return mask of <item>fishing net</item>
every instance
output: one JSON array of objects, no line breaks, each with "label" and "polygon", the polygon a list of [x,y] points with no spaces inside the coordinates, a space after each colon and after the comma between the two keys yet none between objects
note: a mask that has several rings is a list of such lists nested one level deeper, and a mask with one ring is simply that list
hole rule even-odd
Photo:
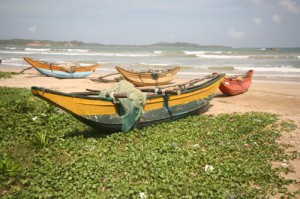
[{"label": "fishing net", "polygon": [[151,72],[151,75],[152,79],[157,80],[159,77],[159,73],[157,72]]},{"label": "fishing net", "polygon": [[79,67],[79,64],[78,63],[70,62],[66,62],[68,63],[57,65],[67,72],[72,73],[74,73],[77,67]]},{"label": "fishing net", "polygon": [[107,90],[102,90],[99,95],[101,97],[105,97],[106,93],[119,92],[124,92],[128,93],[128,97],[127,98],[123,98],[113,99],[115,104],[116,102],[118,105],[118,110],[122,123],[122,132],[127,132],[133,128],[135,127],[136,123],[142,115],[143,115],[144,111],[143,109],[146,102],[146,94],[142,93],[139,89],[135,88],[134,85],[129,82],[125,80],[121,80],[121,81],[111,88]]}]

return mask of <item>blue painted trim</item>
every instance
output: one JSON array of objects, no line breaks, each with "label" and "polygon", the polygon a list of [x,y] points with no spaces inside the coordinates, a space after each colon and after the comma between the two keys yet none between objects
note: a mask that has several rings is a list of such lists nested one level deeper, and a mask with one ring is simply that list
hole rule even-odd
[{"label": "blue painted trim", "polygon": [[87,76],[89,75],[94,71],[82,72],[77,72],[73,73],[69,72],[71,73],[61,71],[47,70],[48,69],[35,68],[37,71],[44,75],[48,76],[62,79],[71,78],[82,78]]}]

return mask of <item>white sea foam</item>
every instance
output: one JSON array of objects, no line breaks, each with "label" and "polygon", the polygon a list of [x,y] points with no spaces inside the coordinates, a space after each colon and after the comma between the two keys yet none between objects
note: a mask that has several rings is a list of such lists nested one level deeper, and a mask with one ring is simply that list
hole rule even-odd
[{"label": "white sea foam", "polygon": [[288,55],[252,55],[248,57],[251,59],[298,59],[299,57],[300,56]]},{"label": "white sea foam", "polygon": [[15,50],[20,48],[12,47],[5,47],[5,49],[11,50]]},{"label": "white sea foam", "polygon": [[246,59],[250,57],[246,55],[226,55],[228,54],[232,54],[232,52],[214,51],[184,51],[184,54],[189,55],[194,55],[200,58],[218,59]]},{"label": "white sea foam", "polygon": [[98,71],[106,71],[104,72],[110,71],[111,73],[111,71],[115,72],[117,71],[113,68],[107,68],[99,67],[95,70]]},{"label": "white sea foam", "polygon": [[89,50],[87,49],[54,49],[51,51],[59,51],[74,52],[89,52]]},{"label": "white sea foam", "polygon": [[141,62],[140,64],[142,65],[146,65],[146,66],[150,65],[155,66],[168,66],[171,64],[157,63],[145,63]]},{"label": "white sea foam", "polygon": [[40,52],[40,54],[45,55],[58,55],[73,56],[97,56],[100,54],[96,53],[89,53],[73,52]]},{"label": "white sea foam", "polygon": [[202,76],[207,75],[212,73],[209,72],[204,72],[206,71],[200,72],[194,72],[196,71],[190,72],[186,72],[180,71],[179,70],[178,75],[191,76]]},{"label": "white sea foam", "polygon": [[3,60],[2,64],[6,64],[14,67],[25,67],[29,65],[27,64],[15,62],[7,63],[4,61]]},{"label": "white sea foam", "polygon": [[[253,71],[266,72],[272,72],[289,73],[300,73],[300,68],[296,68],[292,66],[287,65],[285,66],[281,66],[273,67],[275,66],[269,67],[253,67],[251,68],[255,70]],[[247,68],[243,67],[237,67],[239,66],[235,67],[235,69],[240,70],[246,70],[244,69],[248,70]]]},{"label": "white sea foam", "polygon": [[189,55],[196,55],[211,54],[221,54],[224,52],[222,51],[184,51],[183,50],[184,54]]},{"label": "white sea foam", "polygon": [[23,61],[23,59],[21,58],[11,58],[7,60],[13,62],[18,61]]},{"label": "white sea foam", "polygon": [[269,75],[261,74],[255,74],[255,77],[279,77],[294,78],[300,78],[300,74],[296,75],[298,74],[283,74],[279,73],[281,74],[267,74]]},{"label": "white sea foam", "polygon": [[69,52],[87,52],[90,50],[84,49],[65,49]]},{"label": "white sea foam", "polygon": [[183,50],[184,54],[189,55],[196,55],[196,56],[205,54],[205,51],[184,51]]},{"label": "white sea foam", "polygon": [[194,71],[190,73],[192,73],[196,72],[193,70],[202,70],[207,72],[214,71],[222,71],[228,73],[240,71],[241,72],[245,72],[252,69],[255,71],[255,75],[260,74],[266,75],[267,74],[271,74],[290,75],[295,75],[296,77],[300,77],[300,68],[297,68],[290,65],[274,66],[269,66],[271,67],[266,66],[240,65],[234,65],[230,66],[222,65],[217,66],[207,65],[186,65],[183,67],[189,70],[188,68],[190,68]]},{"label": "white sea foam", "polygon": [[25,48],[25,51],[29,51],[40,52],[51,51],[51,49],[49,48]]},{"label": "white sea foam", "polygon": [[206,55],[199,55],[201,54],[197,55],[197,57],[201,58],[216,59],[248,59],[249,57],[250,56],[238,55],[208,55],[204,54]]},{"label": "white sea foam", "polygon": [[18,51],[0,51],[0,53],[7,54],[36,54],[39,52],[32,52]]},{"label": "white sea foam", "polygon": [[[258,71],[254,70],[254,78],[264,78],[269,77],[276,78],[276,79],[281,77],[286,78],[299,78],[300,80],[300,73],[284,73],[280,72],[276,73],[259,73]],[[197,71],[180,71],[179,70],[178,75],[182,76],[191,77],[199,77],[211,74],[211,72],[206,70],[201,70]],[[228,73],[226,72],[227,75],[232,75],[241,74],[244,72],[230,72]],[[245,72],[248,70],[242,70]],[[216,72],[218,72],[217,70]]]},{"label": "white sea foam", "polygon": [[22,58],[9,58],[11,59],[6,59],[2,60],[2,64],[6,64],[12,66],[22,67],[27,65],[23,60]]},{"label": "white sea foam", "polygon": [[90,52],[41,52],[41,54],[46,55],[58,55],[75,56],[95,56],[112,57],[147,57],[156,56],[153,54],[147,54],[139,53],[141,54],[135,53],[137,54],[131,53],[114,53]]},{"label": "white sea foam", "polygon": [[133,53],[135,54],[131,53],[133,54],[129,53],[98,53],[99,56],[117,57],[148,57],[155,56],[154,54],[142,53]]}]

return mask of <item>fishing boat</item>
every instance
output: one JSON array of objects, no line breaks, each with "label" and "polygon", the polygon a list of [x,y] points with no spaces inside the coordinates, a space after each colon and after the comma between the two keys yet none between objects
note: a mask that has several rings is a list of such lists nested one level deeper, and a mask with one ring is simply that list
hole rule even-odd
[{"label": "fishing boat", "polygon": [[252,79],[254,71],[252,70],[250,70],[245,73],[246,74],[241,75],[225,76],[225,77],[221,84],[219,88],[220,89],[222,93],[232,96],[240,94],[247,92],[252,83]]},{"label": "fishing boat", "polygon": [[137,71],[121,68],[123,67],[115,66],[116,70],[128,81],[135,85],[136,86],[141,86],[139,87],[146,86],[154,86],[163,85],[167,84],[172,81],[180,69],[180,67],[176,67],[171,69],[161,70],[151,70],[151,69],[143,71]]},{"label": "fishing boat", "polygon": [[87,66],[81,66],[77,64],[71,63],[62,64],[50,63],[36,60],[26,57],[22,58],[27,62],[39,72],[44,75],[61,79],[74,78],[83,78],[88,76],[94,72],[98,66],[101,66],[98,64]]},{"label": "fishing boat", "polygon": [[[183,84],[177,84],[169,87],[155,88],[145,88],[140,90],[146,95],[145,102],[142,107],[142,113],[139,118],[132,122],[130,128],[124,129],[128,112],[124,112],[125,108],[120,104],[120,99],[128,99],[131,92],[112,92],[100,91],[103,95],[99,97],[99,91],[89,90],[83,92],[67,93],[61,92],[34,86],[31,88],[32,94],[66,111],[85,124],[94,128],[95,129],[104,133],[111,132],[126,132],[134,128],[141,128],[158,123],[175,120],[186,117],[193,114],[199,114],[200,109],[209,104],[218,89],[220,84],[224,78],[224,74],[213,74],[197,79],[191,80]],[[136,90],[137,88],[130,83]]]}]

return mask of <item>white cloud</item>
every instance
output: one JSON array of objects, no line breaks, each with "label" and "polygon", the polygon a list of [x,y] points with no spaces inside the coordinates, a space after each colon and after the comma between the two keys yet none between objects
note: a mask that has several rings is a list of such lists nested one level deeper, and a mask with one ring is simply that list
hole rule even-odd
[{"label": "white cloud", "polygon": [[245,34],[243,31],[236,30],[235,28],[231,28],[228,33],[228,35],[232,38],[236,39],[240,39],[244,38]]},{"label": "white cloud", "polygon": [[29,27],[29,29],[28,29],[31,33],[35,34],[38,33],[38,30],[36,25],[32,25],[34,26]]},{"label": "white cloud", "polygon": [[291,12],[294,13],[298,13],[300,12],[300,8],[297,4],[297,3],[292,0],[281,0],[279,3],[279,5],[287,9]]},{"label": "white cloud", "polygon": [[261,18],[253,18],[252,21],[255,25],[260,26],[262,26],[263,25],[262,20]]},{"label": "white cloud", "polygon": [[276,23],[280,23],[282,20],[281,16],[277,15],[273,15],[272,18],[272,20]]}]

